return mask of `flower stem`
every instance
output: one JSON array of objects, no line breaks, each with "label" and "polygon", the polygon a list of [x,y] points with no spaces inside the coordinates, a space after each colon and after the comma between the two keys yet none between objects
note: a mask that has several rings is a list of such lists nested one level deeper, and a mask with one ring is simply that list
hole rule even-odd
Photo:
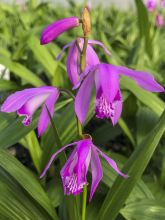
[{"label": "flower stem", "polygon": [[[84,36],[84,41],[83,48],[80,59],[80,66],[81,74],[84,70],[86,65],[86,53],[88,42],[88,37],[86,36]],[[83,192],[82,207],[82,220],[85,220],[86,218],[86,210],[87,194],[87,186],[84,186],[83,188]],[[78,124],[77,122],[79,136],[82,138],[83,136],[83,131],[81,123],[80,123],[78,119]]]},{"label": "flower stem", "polygon": [[82,210],[82,220],[85,220],[86,218],[86,209],[87,195],[87,188],[86,184],[83,188],[83,197]]},{"label": "flower stem", "polygon": [[80,59],[81,59],[80,62],[80,66],[81,74],[84,70],[86,65],[86,51],[88,43],[88,37],[86,36],[84,36],[84,41],[83,48]]}]

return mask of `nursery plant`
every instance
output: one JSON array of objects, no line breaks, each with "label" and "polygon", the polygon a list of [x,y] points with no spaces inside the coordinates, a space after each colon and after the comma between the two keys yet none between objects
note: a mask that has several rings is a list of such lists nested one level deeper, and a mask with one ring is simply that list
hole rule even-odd
[{"label": "nursery plant", "polygon": [[[153,22],[150,12],[156,9],[156,4],[150,1],[145,5],[141,0],[135,0],[136,10],[121,11],[115,7],[105,9],[91,5],[80,5],[69,0],[69,6],[65,8],[48,3],[39,3],[35,0],[24,3],[14,3],[10,5],[0,2],[0,64],[5,68],[1,74],[0,87],[1,92],[0,123],[0,185],[1,189],[0,204],[0,218],[13,220],[24,219],[91,220],[95,219],[102,220],[130,220],[142,218],[148,220],[165,218],[165,153],[164,142],[165,121],[164,86],[165,82],[164,71],[165,64],[164,47],[164,26]],[[10,71],[10,79],[5,79],[5,70]]]}]

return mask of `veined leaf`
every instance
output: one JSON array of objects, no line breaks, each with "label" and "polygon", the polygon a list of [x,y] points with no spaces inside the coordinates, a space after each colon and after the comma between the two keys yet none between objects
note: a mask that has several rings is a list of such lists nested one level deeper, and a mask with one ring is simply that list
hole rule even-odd
[{"label": "veined leaf", "polygon": [[146,91],[142,89],[138,86],[137,86],[135,82],[127,77],[121,77],[121,85],[131,91],[141,102],[147,106],[152,109],[152,111],[156,113],[159,117],[165,108],[165,103],[159,98],[154,94],[150,92]]},{"label": "veined leaf", "polygon": [[30,48],[34,54],[36,58],[42,65],[51,77],[54,76],[56,69],[58,65],[58,63],[55,59],[55,57],[53,60],[53,58],[49,51],[45,45],[40,45],[39,39],[34,36],[31,36],[28,42],[28,44]]},{"label": "veined leaf", "polygon": [[9,58],[2,56],[0,56],[0,63],[6,67],[12,72],[18,76],[22,79],[31,84],[34,86],[41,86],[45,84],[39,77],[24,66],[19,63],[11,61]]},{"label": "veined leaf", "polygon": [[152,44],[150,34],[150,27],[148,15],[147,9],[142,1],[143,0],[135,0],[136,6],[137,8],[138,20],[140,35],[140,39],[143,39],[143,37],[145,41],[145,45],[146,51],[151,58],[152,56]]},{"label": "veined leaf", "polygon": [[143,199],[143,200],[132,202],[126,205],[121,211],[122,215],[128,220],[133,220],[131,219],[139,220],[141,217],[141,219],[150,220],[161,220],[165,219],[165,206],[164,204],[160,204],[158,201],[149,199]]},{"label": "veined leaf", "polygon": [[123,171],[124,173],[128,173],[129,177],[128,179],[123,179],[123,178],[119,176],[114,183],[109,193],[108,193],[99,213],[98,218],[100,220],[105,220],[109,219],[110,216],[111,220],[115,219],[119,212],[122,206],[128,197],[138,180],[144,171],[152,156],[165,130],[165,111],[164,111],[158,123],[154,128],[146,137],[142,142],[136,149],[124,167]]},{"label": "veined leaf", "polygon": [[1,214],[7,219],[15,220],[18,219],[27,219],[27,218],[31,220],[36,219],[43,219],[43,220],[47,219],[54,220],[58,219],[56,213],[51,205],[51,203],[46,194],[43,190],[40,184],[37,180],[31,173],[29,170],[28,170],[10,154],[3,150],[0,150],[0,175],[1,181],[0,186],[1,190],[0,205]]},{"label": "veined leaf", "polygon": [[34,164],[39,174],[42,170],[41,166],[41,162],[42,150],[39,143],[36,135],[34,131],[29,132],[21,141],[19,141],[22,145],[28,149],[32,158]]},{"label": "veined leaf", "polygon": [[0,79],[0,91],[7,91],[19,89],[19,86],[14,83],[14,82],[6,80]]},{"label": "veined leaf", "polygon": [[[0,130],[0,148],[7,148],[18,142],[21,138],[25,137],[29,132],[36,128],[38,120],[40,109],[39,112],[34,115],[33,118],[31,125],[27,127],[23,126],[22,122],[22,117],[15,118],[15,115],[13,118],[13,114],[11,114],[0,112],[0,125],[1,123]],[[71,101],[71,99],[67,99],[69,100],[62,101],[56,104],[56,111],[57,111],[63,107]]]}]

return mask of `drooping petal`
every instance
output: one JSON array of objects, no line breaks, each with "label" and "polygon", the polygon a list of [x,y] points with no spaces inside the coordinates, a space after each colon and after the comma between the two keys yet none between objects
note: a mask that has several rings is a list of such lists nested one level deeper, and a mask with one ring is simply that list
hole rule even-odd
[{"label": "drooping petal", "polygon": [[67,63],[66,64],[67,68],[67,72],[70,80],[74,87],[79,81],[80,69],[80,56],[76,43],[76,41],[75,41],[70,48],[69,51],[67,59]]},{"label": "drooping petal", "polygon": [[164,19],[162,15],[158,13],[156,16],[155,21],[156,26],[158,27],[162,27],[164,24]]},{"label": "drooping petal", "polygon": [[35,96],[44,94],[45,93],[51,93],[52,89],[52,87],[48,86],[44,86],[42,87],[27,89],[25,89],[21,91],[16,92],[8,97],[5,101],[1,107],[1,111],[10,113],[11,112],[17,111],[19,109],[31,98]]},{"label": "drooping petal", "polygon": [[40,116],[38,124],[38,135],[40,136],[44,133],[47,128],[48,124],[49,124],[50,120],[47,110],[48,109],[52,117],[53,117],[54,111],[54,106],[59,96],[59,92],[58,89],[54,88],[54,92],[51,93],[47,99],[44,105],[41,113]]},{"label": "drooping petal", "polygon": [[61,34],[66,31],[72,28],[79,26],[79,19],[76,17],[68,17],[70,18],[65,18],[57,21],[47,26],[43,31],[41,35],[40,43],[43,44],[47,44],[52,41],[56,38]]},{"label": "drooping petal", "polygon": [[21,116],[25,116],[25,117],[22,122],[25,126],[29,126],[29,125],[31,122],[32,118],[32,114],[45,102],[49,95],[49,93],[45,93],[40,95],[34,96],[27,101],[21,108],[17,110],[17,114]]},{"label": "drooping petal", "polygon": [[107,55],[112,56],[111,52],[106,48],[102,42],[95,40],[88,40],[88,43],[92,45],[93,44],[99,45],[99,46],[103,48],[103,49]]},{"label": "drooping petal", "polygon": [[77,164],[78,158],[76,146],[75,148],[69,157],[65,164],[60,173],[63,184],[64,192],[64,194],[68,195],[73,194],[78,194],[82,190],[79,186],[78,188],[77,179],[77,173],[75,172]]},{"label": "drooping petal", "polygon": [[109,103],[113,101],[119,89],[119,78],[116,67],[108,64],[101,64],[97,66],[97,70],[95,74],[96,92],[98,97],[98,94],[100,90],[100,88],[105,98]]},{"label": "drooping petal", "polygon": [[77,142],[77,146],[76,147],[69,157],[67,161],[62,169],[60,173],[61,175],[62,180],[64,189],[64,193],[68,195],[72,194],[76,195],[82,192],[83,186],[87,184],[87,182],[86,177],[90,160],[91,156],[91,141],[86,139],[87,140],[81,140]]},{"label": "drooping petal", "polygon": [[50,93],[42,93],[44,94],[34,96],[27,101],[20,109],[18,109],[17,113],[20,115],[24,115],[28,114],[31,115],[45,102],[48,97]]},{"label": "drooping petal", "polygon": [[111,116],[111,120],[113,125],[116,125],[121,115],[122,111],[122,96],[120,90],[119,90],[112,104],[112,105],[114,109],[113,116]]},{"label": "drooping petal", "polygon": [[78,161],[77,166],[77,182],[79,186],[82,182],[84,183],[88,181],[86,181],[86,177],[88,169],[88,168],[91,158],[91,148],[92,144],[91,140],[87,139],[80,141],[77,146]]},{"label": "drooping petal", "polygon": [[91,165],[92,179],[92,183],[90,193],[89,201],[91,201],[94,194],[98,185],[101,180],[103,176],[103,173],[101,163],[97,152],[95,148],[92,145],[91,151],[92,149],[91,160]]},{"label": "drooping petal", "polygon": [[162,8],[165,8],[165,0],[161,0],[161,3],[160,4]]},{"label": "drooping petal", "polygon": [[75,155],[76,153],[77,155],[77,149],[75,148],[72,152],[64,165],[61,170],[60,173],[62,180],[63,180],[68,173],[69,172],[73,172],[73,165],[72,168],[69,167],[71,167],[71,163],[73,162]]},{"label": "drooping petal", "polygon": [[[99,57],[98,56],[95,51],[92,47],[90,43],[93,40],[88,40],[88,43],[86,51],[86,66],[85,70],[86,68],[85,72],[89,71],[90,68],[100,63]],[[79,46],[82,52],[83,49],[84,41],[84,39],[83,38],[78,38]]]},{"label": "drooping petal", "polygon": [[73,142],[73,143],[66,145],[58,150],[57,152],[52,155],[50,159],[42,173],[41,172],[40,178],[42,178],[47,172],[53,162],[58,154],[65,150],[67,148],[71,146],[73,146],[77,144],[79,142]]},{"label": "drooping petal", "polygon": [[83,124],[86,118],[88,111],[90,102],[91,94],[94,82],[94,72],[90,72],[84,80],[76,96],[75,101],[75,111],[78,118],[82,124]]},{"label": "drooping petal", "polygon": [[119,67],[115,67],[118,69],[118,73],[129,77],[136,81],[137,84],[142,88],[151,92],[164,92],[164,88],[159,84],[156,81],[152,75],[146,72],[138,71],[133,70],[126,67],[121,66],[117,66]]},{"label": "drooping petal", "polygon": [[97,54],[96,53],[92,47],[93,46],[91,46],[88,44],[86,52],[86,66],[85,70],[86,72],[90,70],[91,68],[92,67],[100,63],[100,61]]},{"label": "drooping petal", "polygon": [[95,146],[95,148],[98,152],[108,163],[118,174],[125,178],[128,178],[128,175],[125,174],[120,171],[116,163],[113,159],[110,158]]},{"label": "drooping petal", "polygon": [[67,48],[71,47],[74,43],[76,41],[72,41],[72,42],[65,45],[62,49],[60,53],[57,57],[56,60],[60,60],[62,55]]},{"label": "drooping petal", "polygon": [[157,4],[156,0],[147,0],[146,5],[146,6],[148,10],[148,11],[153,12],[156,8]]}]

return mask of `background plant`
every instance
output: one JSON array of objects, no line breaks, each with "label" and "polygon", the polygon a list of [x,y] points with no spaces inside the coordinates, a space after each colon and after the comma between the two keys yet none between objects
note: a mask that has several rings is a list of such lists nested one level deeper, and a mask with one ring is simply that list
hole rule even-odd
[{"label": "background plant", "polygon": [[[165,185],[165,159],[164,138],[159,141],[164,132],[165,126],[164,115],[160,118],[164,108],[164,94],[159,95],[151,94],[140,89],[130,80],[124,77],[121,80],[124,97],[124,109],[118,125],[113,128],[108,121],[101,121],[93,117],[93,112],[89,113],[85,131],[92,133],[95,144],[103,147],[108,155],[110,151],[117,163],[126,164],[125,171],[130,172],[131,179],[123,183],[121,177],[115,180],[116,175],[103,160],[102,162],[105,175],[92,201],[87,208],[87,219],[108,219],[111,212],[111,219],[137,219],[141,216],[145,219],[164,219],[165,213],[164,189]],[[77,219],[73,197],[64,197],[61,186],[60,180],[57,174],[58,161],[50,173],[48,180],[41,183],[38,177],[41,171],[56,148],[57,140],[54,136],[51,126],[48,131],[42,138],[38,140],[35,130],[38,118],[37,112],[30,127],[26,128],[21,124],[21,119],[14,114],[9,114],[0,113],[0,184],[1,190],[0,205],[0,219]],[[17,90],[34,86],[47,85],[53,85],[61,87],[72,88],[66,75],[65,63],[66,55],[60,62],[55,60],[62,46],[77,36],[77,30],[71,30],[49,45],[41,47],[39,43],[40,32],[45,25],[61,18],[80,14],[82,5],[76,5],[70,1],[70,7],[66,9],[45,3],[40,4],[35,1],[28,1],[27,5],[8,5],[1,2],[0,7],[0,63],[10,70],[10,81],[4,80],[2,76],[0,81],[1,103],[11,93]],[[101,60],[107,62],[119,65],[125,65],[152,73],[161,84],[165,84],[164,69],[165,64],[164,27],[160,29],[150,25],[148,14],[142,2],[136,0],[136,11],[126,11],[122,12],[115,8],[108,8],[104,11],[99,7],[92,10],[92,25],[93,29],[90,38],[102,41],[114,55],[110,58],[96,47],[97,52]],[[74,117],[72,98],[66,96],[60,100],[56,106],[55,124],[58,130],[63,145],[75,139],[77,135],[76,121]],[[78,205],[81,198],[79,196]]]}]

